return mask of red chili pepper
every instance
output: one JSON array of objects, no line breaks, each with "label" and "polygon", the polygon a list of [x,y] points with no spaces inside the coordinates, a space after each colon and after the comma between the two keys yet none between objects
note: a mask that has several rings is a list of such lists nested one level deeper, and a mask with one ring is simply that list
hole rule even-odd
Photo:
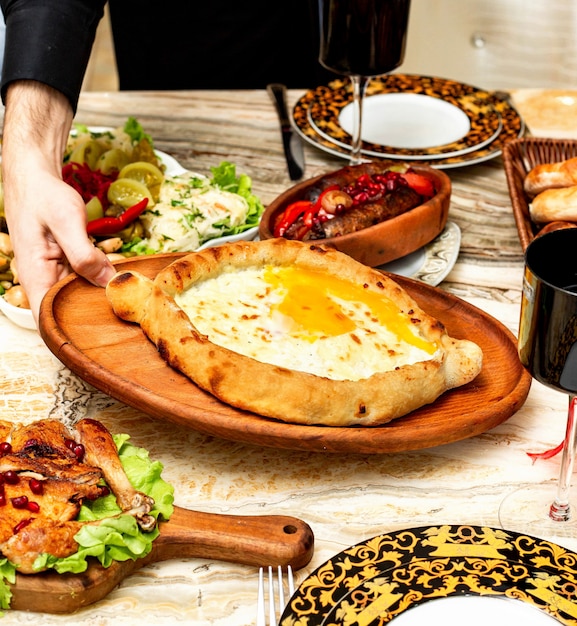
[{"label": "red chili pepper", "polygon": [[129,208],[117,217],[111,217],[107,216],[93,220],[87,223],[87,234],[95,236],[112,235],[122,230],[131,223],[145,211],[149,199],[145,197],[136,204]]},{"label": "red chili pepper", "polygon": [[288,206],[282,214],[275,226],[273,233],[275,237],[282,237],[288,228],[297,220],[299,216],[311,207],[311,202],[302,200],[301,201],[297,201]]}]

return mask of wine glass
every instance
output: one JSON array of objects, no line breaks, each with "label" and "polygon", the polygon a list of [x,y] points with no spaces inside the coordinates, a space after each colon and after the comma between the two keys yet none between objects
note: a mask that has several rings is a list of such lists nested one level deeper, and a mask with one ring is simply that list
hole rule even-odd
[{"label": "wine glass", "polygon": [[320,46],[319,61],[327,69],[350,77],[353,91],[353,128],[350,161],[352,165],[362,162],[362,119],[364,95],[370,77],[385,74],[395,69],[403,62],[410,5],[410,0],[318,0],[320,27]]},{"label": "wine glass", "polygon": [[547,233],[534,239],[525,250],[525,266],[518,343],[518,352],[522,363],[534,379],[547,386],[568,395],[568,413],[566,431],[561,460],[560,472],[555,495],[549,485],[536,485],[519,489],[505,498],[499,510],[499,517],[502,528],[548,539],[561,538],[577,538],[577,503],[571,503],[569,498],[577,441],[577,425],[575,418],[577,387],[577,228],[568,228]]}]

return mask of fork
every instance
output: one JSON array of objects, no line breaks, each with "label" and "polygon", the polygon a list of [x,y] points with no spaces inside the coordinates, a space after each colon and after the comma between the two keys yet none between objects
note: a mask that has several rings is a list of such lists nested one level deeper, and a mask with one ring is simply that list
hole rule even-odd
[{"label": "fork", "polygon": [[[257,608],[257,619],[256,626],[272,626],[277,624],[288,601],[294,592],[294,582],[292,569],[289,564],[286,571],[288,594],[286,602],[282,567],[278,565],[277,572],[277,583],[275,586],[274,571],[270,565],[268,568],[268,584],[265,584],[265,568],[261,567],[259,570],[258,591]],[[267,620],[266,599],[268,596],[268,623]]]}]

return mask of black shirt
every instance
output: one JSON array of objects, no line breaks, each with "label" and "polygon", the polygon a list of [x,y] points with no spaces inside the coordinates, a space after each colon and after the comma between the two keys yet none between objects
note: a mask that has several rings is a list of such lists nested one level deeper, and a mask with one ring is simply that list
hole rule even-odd
[{"label": "black shirt", "polygon": [[[109,5],[119,79],[120,90],[217,89],[243,89],[264,88],[268,82],[280,82],[294,88],[311,88],[330,79],[332,75],[319,65],[316,0],[166,0],[110,0]],[[32,79],[46,83],[64,93],[75,109],[98,23],[102,16],[105,0],[0,0],[6,21],[6,42],[2,83],[2,98],[9,82],[20,79]]]}]

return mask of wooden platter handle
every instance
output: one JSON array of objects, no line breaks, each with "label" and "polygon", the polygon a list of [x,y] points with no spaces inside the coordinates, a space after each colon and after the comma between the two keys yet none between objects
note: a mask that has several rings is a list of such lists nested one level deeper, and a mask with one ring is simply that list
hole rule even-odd
[{"label": "wooden platter handle", "polygon": [[300,569],[311,560],[314,548],[314,538],[311,528],[303,521],[295,517],[277,515],[259,516],[240,516],[203,513],[176,507],[169,522],[162,524],[160,528],[160,535],[153,545],[153,561],[157,561],[184,557],[209,558],[256,566],[269,565],[291,566],[295,569]]},{"label": "wooden platter handle", "polygon": [[120,582],[140,568],[150,563],[176,558],[206,558],[257,566],[280,565],[284,567],[290,565],[295,569],[303,568],[311,559],[314,549],[314,536],[309,526],[298,518],[277,515],[259,516],[246,516],[211,514],[176,507],[170,521],[161,523],[159,537],[154,541],[152,551],[145,557],[136,561],[116,562],[106,569],[97,562],[91,563],[86,572],[79,574],[59,574],[51,570],[33,575],[17,574],[16,583],[10,588],[13,594],[10,606],[15,610],[61,614],[70,613],[100,600],[113,590]]}]

